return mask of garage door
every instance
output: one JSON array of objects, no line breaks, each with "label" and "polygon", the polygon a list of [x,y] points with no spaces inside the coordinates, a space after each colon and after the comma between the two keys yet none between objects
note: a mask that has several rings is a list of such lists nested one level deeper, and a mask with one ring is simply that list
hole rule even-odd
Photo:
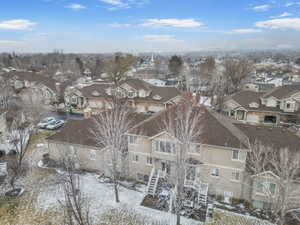
[{"label": "garage door", "polygon": [[254,123],[259,123],[259,116],[254,114],[247,114],[247,122]]}]

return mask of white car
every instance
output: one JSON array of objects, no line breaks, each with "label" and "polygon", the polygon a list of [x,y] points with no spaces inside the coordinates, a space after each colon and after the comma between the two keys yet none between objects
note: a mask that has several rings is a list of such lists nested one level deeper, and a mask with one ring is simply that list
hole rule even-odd
[{"label": "white car", "polygon": [[57,120],[53,117],[48,117],[39,122],[37,126],[40,128],[46,128],[48,124],[49,126],[49,124],[54,122]]},{"label": "white car", "polygon": [[55,121],[51,123],[46,126],[46,129],[53,130],[59,128],[64,125],[65,121],[63,120],[59,120]]}]

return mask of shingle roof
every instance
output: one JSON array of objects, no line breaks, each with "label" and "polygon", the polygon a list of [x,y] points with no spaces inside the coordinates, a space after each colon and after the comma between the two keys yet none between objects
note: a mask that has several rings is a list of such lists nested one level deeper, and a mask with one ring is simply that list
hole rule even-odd
[{"label": "shingle roof", "polygon": [[247,135],[251,143],[254,143],[255,140],[259,141],[265,145],[268,146],[275,148],[284,148],[288,147],[288,148],[296,150],[300,150],[300,137],[286,128],[278,127],[262,126],[264,125],[257,126],[248,124],[236,123],[235,126],[239,128],[245,135]]},{"label": "shingle roof", "polygon": [[12,79],[16,78],[17,80],[24,81],[35,82],[38,84],[43,84],[49,88],[54,91],[56,91],[56,81],[52,78],[45,75],[46,74],[32,72],[20,71],[12,71],[14,72],[10,72],[0,75],[3,77],[7,79]]},{"label": "shingle roof", "polygon": [[[150,95],[144,98],[138,97],[134,98],[135,100],[140,101],[146,100],[149,101],[164,103],[169,101],[174,98],[181,95],[181,93],[177,88],[173,87],[160,87],[154,86],[142,80],[138,79],[128,79],[121,82],[120,85],[125,84],[125,83],[137,90],[143,89],[147,91],[151,91]],[[106,94],[106,89],[110,87],[114,87],[114,85],[113,84],[105,83],[98,83],[92,85],[81,88],[80,90],[83,95],[84,96],[88,98],[91,97],[100,97],[109,98],[110,96]],[[153,99],[153,97],[157,95],[158,95],[162,98],[160,99]],[[94,96],[93,94],[96,90],[99,94],[99,96]]]},{"label": "shingle roof", "polygon": [[[206,109],[203,109],[203,121],[201,129],[202,129],[201,135],[198,138],[197,142],[199,143],[211,145],[227,147],[238,148],[244,147],[242,141],[237,136],[233,134],[233,129],[229,128],[228,123],[222,122],[223,117],[222,118],[218,118],[211,112]],[[164,131],[163,126],[163,120],[167,112],[168,111],[163,111],[142,122],[133,128],[129,133],[132,134],[141,135],[151,137],[155,136]]]},{"label": "shingle roof", "polygon": [[[80,91],[83,95],[84,96],[88,98],[95,97],[109,97],[106,92],[106,89],[112,86],[111,84],[105,83],[97,83],[89,86],[83,87]],[[95,91],[99,93],[99,96],[96,96],[93,94]]]},{"label": "shingle roof", "polygon": [[250,109],[249,104],[254,102],[260,105],[260,97],[265,93],[252,91],[248,90],[244,90],[246,91],[241,91],[231,96],[230,99],[232,99],[242,106],[243,107],[247,109]]},{"label": "shingle roof", "polygon": [[282,86],[278,87],[271,91],[267,93],[263,96],[263,98],[267,98],[272,96],[278,99],[283,99],[287,98],[296,93],[300,92],[300,85],[284,85],[286,86]]},{"label": "shingle roof", "polygon": [[[53,142],[62,142],[81,145],[95,147],[99,147],[99,145],[96,141],[92,133],[92,130],[95,129],[95,122],[93,118],[93,117],[90,118],[82,120],[71,120],[66,123],[58,132],[51,136],[46,139]],[[134,117],[134,122],[133,126],[149,117],[148,115],[144,114],[133,113],[131,116]]]},{"label": "shingle roof", "polygon": [[[268,107],[261,104],[261,97],[266,93],[262,92],[258,92],[247,90],[243,91],[241,91],[229,97],[228,100],[232,99],[244,108],[249,111],[264,111],[277,112],[281,112],[281,110],[275,107]],[[249,104],[251,104],[252,103],[257,103],[259,107],[257,108],[251,108]]]}]

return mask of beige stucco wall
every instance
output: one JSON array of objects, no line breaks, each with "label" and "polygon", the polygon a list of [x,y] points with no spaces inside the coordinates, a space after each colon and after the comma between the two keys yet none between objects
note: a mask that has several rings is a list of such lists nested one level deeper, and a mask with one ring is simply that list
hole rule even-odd
[{"label": "beige stucco wall", "polygon": [[[224,192],[232,192],[234,198],[245,198],[248,200],[250,195],[249,190],[247,191],[243,188],[245,163],[244,161],[232,160],[232,149],[213,146],[202,145],[200,148],[200,153],[193,153],[188,156],[203,163],[200,167],[201,181],[209,184],[209,193],[211,194],[224,195]],[[150,176],[151,171],[154,165],[160,170],[162,160],[171,163],[171,177],[174,172],[174,168],[172,164],[175,160],[175,154],[157,152],[152,149],[152,141],[147,137],[139,136],[136,144],[129,144],[129,153],[130,157],[129,161],[130,175],[132,178],[136,178],[138,173],[141,174]],[[162,134],[151,140],[171,140],[169,135],[165,134]],[[215,168],[219,168],[220,172],[220,176],[218,177],[211,176],[212,170]],[[240,177],[239,181],[234,180],[232,173],[235,172],[240,172]],[[147,157],[153,157],[153,166],[147,164]],[[137,163],[133,159],[133,158],[137,154],[139,159]]]},{"label": "beige stucco wall", "polygon": [[62,143],[48,142],[49,153],[51,158],[57,161],[59,161],[67,157],[72,157],[78,165],[80,169],[99,172],[100,173],[104,172],[106,175],[110,175],[110,167],[111,163],[110,156],[110,152],[91,147],[78,145],[74,145],[66,143]]}]

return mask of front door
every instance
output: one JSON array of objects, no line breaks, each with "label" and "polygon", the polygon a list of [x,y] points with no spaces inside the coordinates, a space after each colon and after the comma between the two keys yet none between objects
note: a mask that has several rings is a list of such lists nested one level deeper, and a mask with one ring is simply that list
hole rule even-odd
[{"label": "front door", "polygon": [[162,161],[161,164],[161,169],[164,173],[165,172],[170,175],[171,169],[170,163],[166,161]]},{"label": "front door", "polygon": [[224,191],[224,202],[230,204],[231,204],[232,196],[233,198],[233,193],[228,191]]}]

